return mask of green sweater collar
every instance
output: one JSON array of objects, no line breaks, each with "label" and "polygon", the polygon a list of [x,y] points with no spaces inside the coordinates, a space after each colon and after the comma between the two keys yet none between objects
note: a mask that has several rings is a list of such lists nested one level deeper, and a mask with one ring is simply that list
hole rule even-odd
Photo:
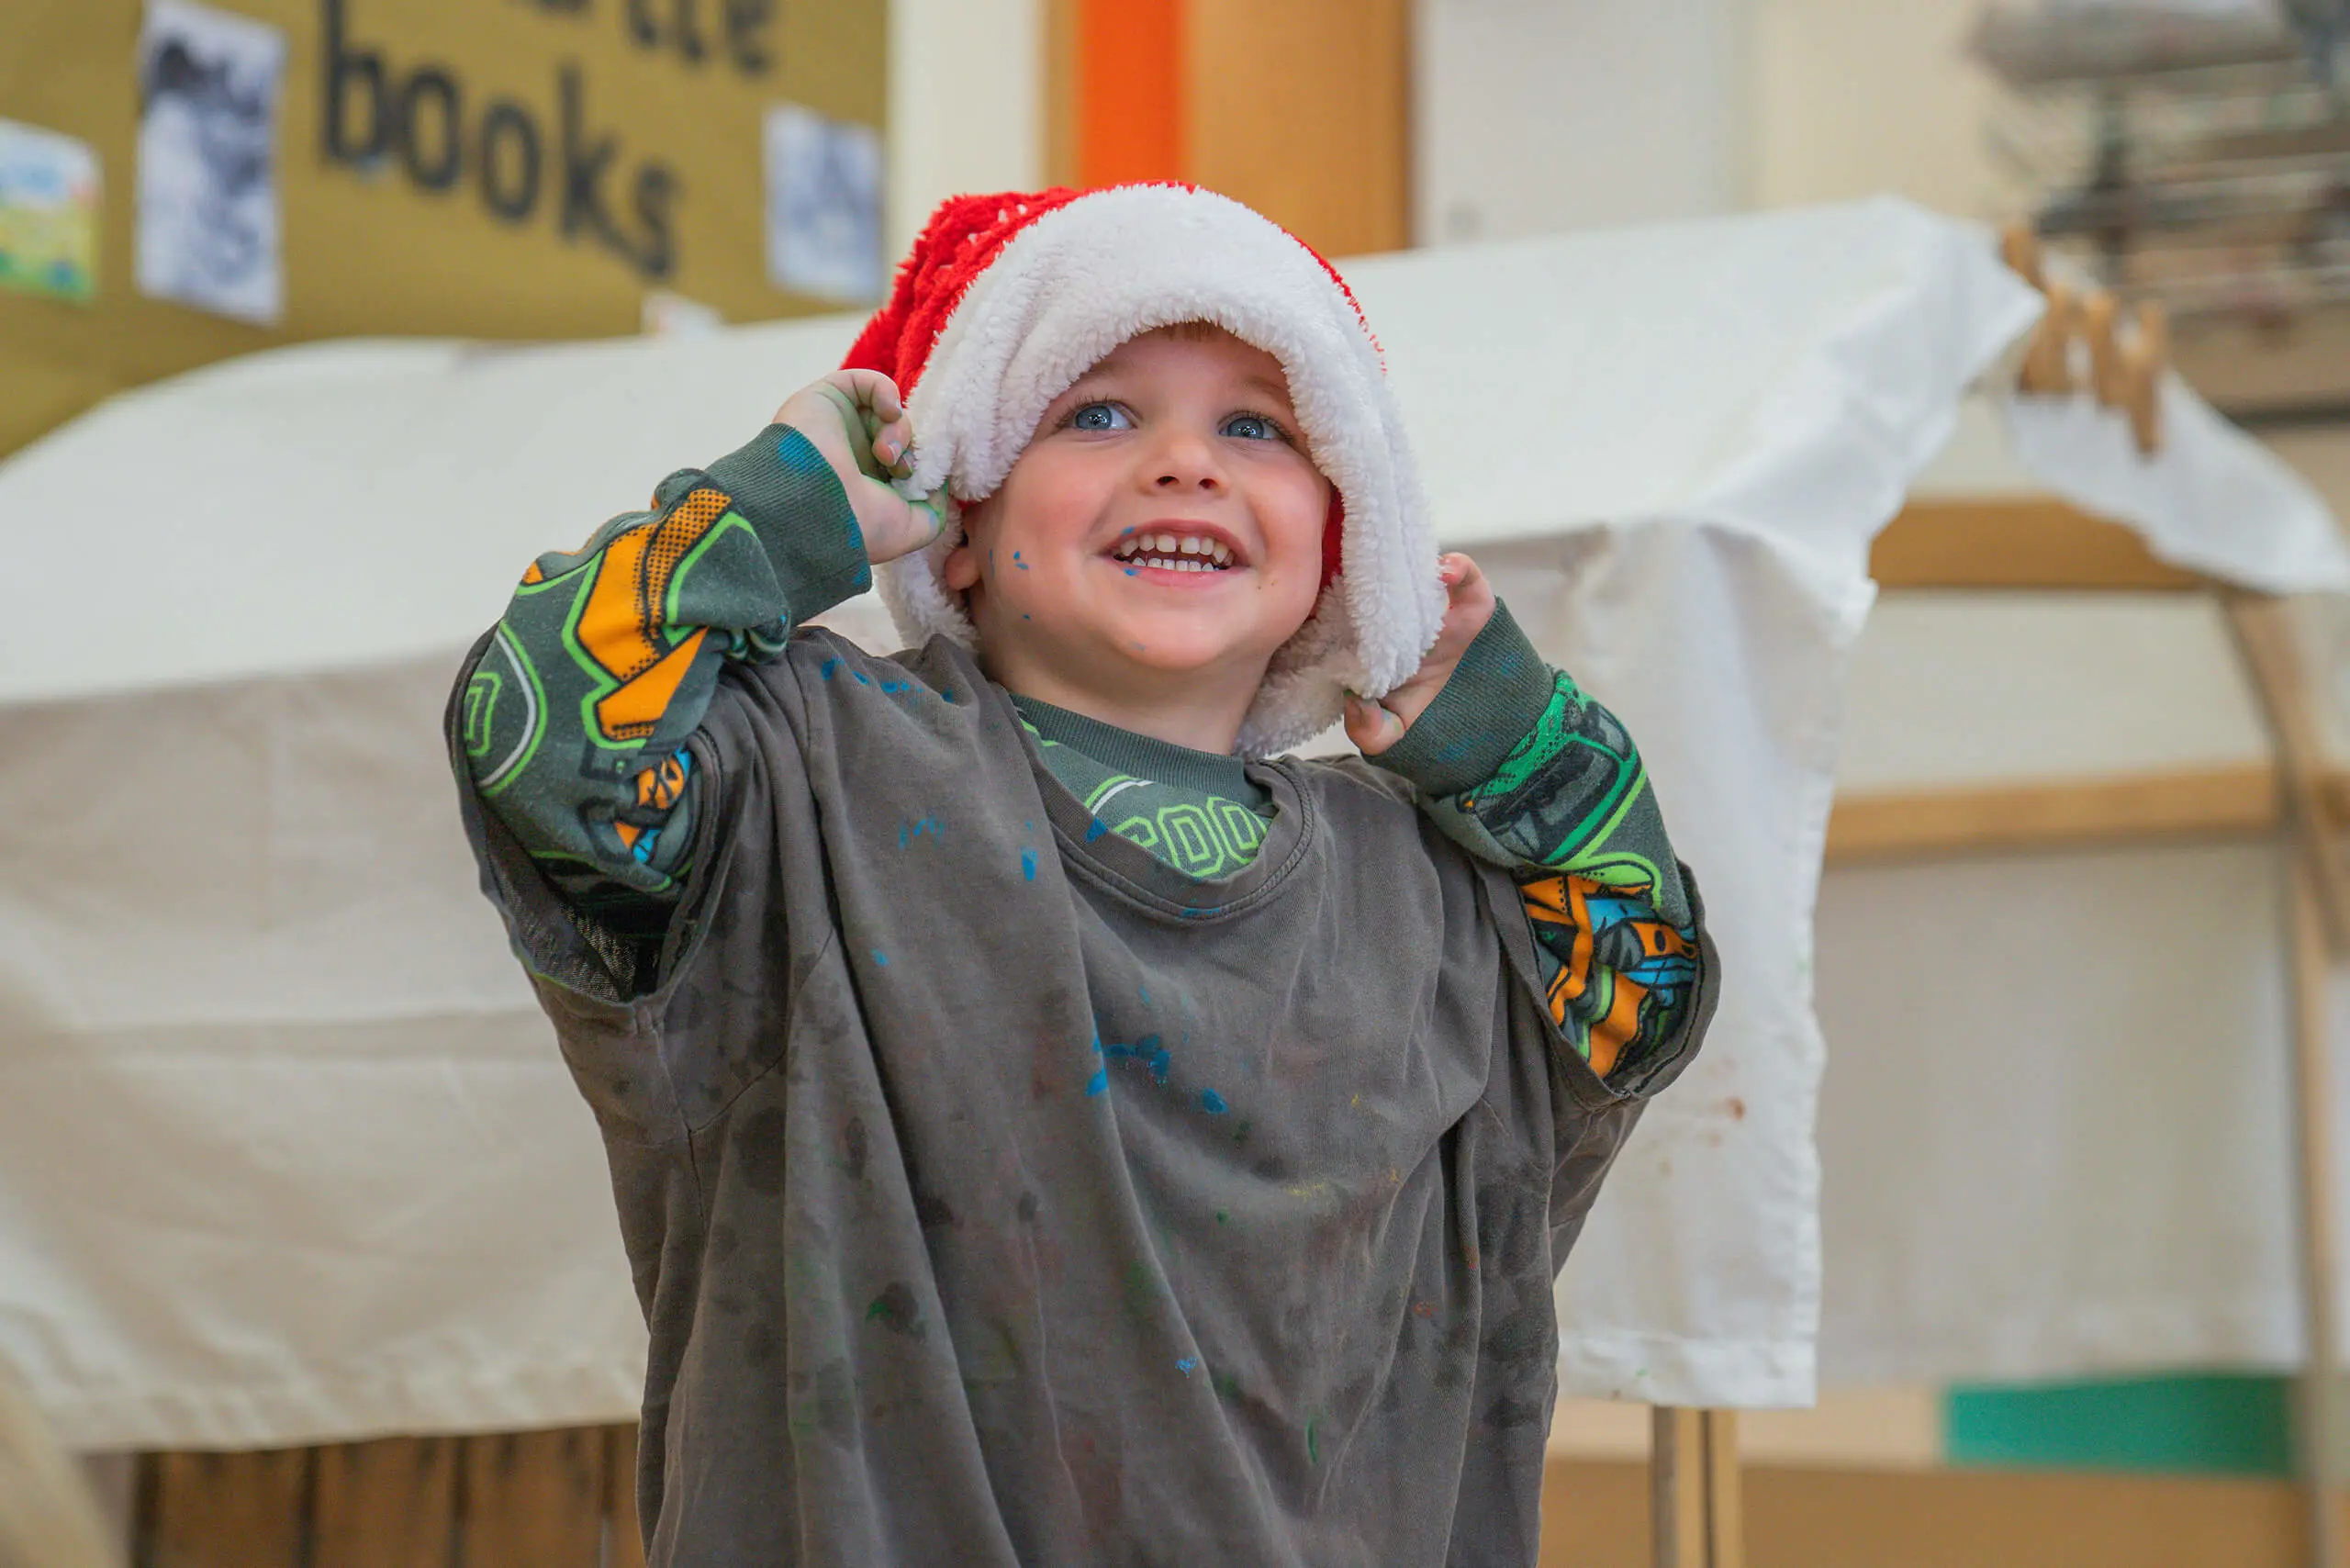
[{"label": "green sweater collar", "polygon": [[1008,693],[1016,710],[1045,738],[1066,746],[1117,772],[1210,795],[1249,802],[1262,799],[1265,792],[1247,778],[1245,765],[1237,756],[1195,750],[1134,732],[1016,693]]}]

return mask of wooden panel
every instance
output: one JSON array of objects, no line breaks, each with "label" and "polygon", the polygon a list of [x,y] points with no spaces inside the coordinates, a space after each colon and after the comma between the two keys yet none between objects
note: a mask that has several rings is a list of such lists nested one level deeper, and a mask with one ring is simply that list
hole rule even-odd
[{"label": "wooden panel", "polygon": [[464,1439],[463,1562],[470,1568],[598,1568],[602,1540],[605,1439],[600,1428],[479,1436]]},{"label": "wooden panel", "polygon": [[[1747,1568],[2306,1568],[2306,1527],[2296,1488],[2287,1482],[2194,1477],[1953,1470],[1883,1472],[1749,1467],[1744,1475]],[[1544,1484],[1541,1568],[1648,1568],[1650,1545],[1647,1467],[1637,1463],[1553,1460]]]},{"label": "wooden panel", "polygon": [[1838,796],[1829,823],[1826,857],[1830,864],[1969,851],[1984,852],[2182,837],[2245,835],[2271,830],[2278,821],[2274,774],[2266,765],[2245,765],[2155,774]]},{"label": "wooden panel", "polygon": [[299,1568],[303,1521],[310,1468],[310,1450],[291,1450],[243,1452],[194,1452],[153,1455],[146,1480],[143,1568]]},{"label": "wooden panel", "polygon": [[326,1447],[318,1450],[313,1519],[312,1568],[447,1568],[455,1534],[457,1459],[461,1439],[451,1438],[405,1438]]},{"label": "wooden panel", "polygon": [[1886,589],[2122,590],[2188,590],[2202,587],[2205,579],[2155,560],[2132,530],[2089,515],[2062,502],[2036,497],[2011,499],[1914,500],[1878,535],[1871,554],[1871,575]]},{"label": "wooden panel", "polygon": [[644,1559],[636,1490],[638,1447],[638,1428],[632,1424],[607,1428],[605,1455],[607,1495],[605,1506],[607,1540],[604,1568],[643,1568]]},{"label": "wooden panel", "polygon": [[1410,243],[1409,5],[1406,0],[1191,0],[1187,40],[1189,174],[1194,180],[1257,207],[1327,255],[1341,256],[1402,249]]}]

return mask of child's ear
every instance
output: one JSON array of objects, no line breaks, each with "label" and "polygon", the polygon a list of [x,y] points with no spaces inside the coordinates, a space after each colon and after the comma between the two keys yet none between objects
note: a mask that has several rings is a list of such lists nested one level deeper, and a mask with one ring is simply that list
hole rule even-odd
[{"label": "child's ear", "polygon": [[943,577],[947,589],[958,593],[968,592],[980,578],[980,566],[979,554],[967,533],[964,542],[950,550],[943,565]]},{"label": "child's ear", "polygon": [[967,592],[979,581],[981,574],[981,546],[979,543],[981,532],[990,532],[990,503],[993,498],[967,504],[960,510],[961,542],[951,549],[943,562],[943,578],[947,589],[957,594]]}]

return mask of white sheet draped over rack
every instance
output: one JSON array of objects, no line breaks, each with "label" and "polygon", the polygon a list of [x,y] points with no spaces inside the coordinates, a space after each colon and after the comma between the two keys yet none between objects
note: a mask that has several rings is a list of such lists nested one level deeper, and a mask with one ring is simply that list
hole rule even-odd
[{"label": "white sheet draped over rack", "polygon": [[[834,365],[856,323],[831,318],[695,338],[500,350],[433,342],[314,345],[216,367],[116,400],[0,466],[0,527],[19,590],[0,639],[0,1354],[25,1369],[70,1441],[88,1447],[263,1446],[384,1432],[556,1426],[627,1418],[637,1397],[643,1344],[593,1130],[484,902],[458,833],[437,726],[454,663],[534,553],[575,542],[673,468],[728,451],[791,390]],[[1811,1391],[1820,1276],[1813,1116],[1823,1048],[1811,1007],[1812,913],[1849,655],[1871,602],[1866,545],[1948,437],[1964,389],[2034,319],[2039,298],[1998,266],[1986,235],[1890,202],[1642,231],[1374,259],[1345,268],[1386,347],[1448,543],[1475,548],[1538,641],[1634,724],[1721,937],[1725,999],[1707,1056],[1653,1111],[1605,1195],[1561,1287],[1567,1391],[1713,1406],[1802,1402]],[[2201,500],[2145,520],[2162,549],[2271,588],[2343,587],[2350,568],[2308,494],[2177,393],[2176,465],[2226,476],[2223,519]],[[2048,475],[2099,483],[2077,442],[2020,440],[2018,456]],[[888,627],[867,599],[827,619],[881,644]]]}]

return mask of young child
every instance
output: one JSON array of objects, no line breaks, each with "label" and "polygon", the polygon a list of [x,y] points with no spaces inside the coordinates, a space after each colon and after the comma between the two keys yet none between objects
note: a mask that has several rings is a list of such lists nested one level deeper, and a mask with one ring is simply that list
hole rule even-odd
[{"label": "young child", "polygon": [[[452,699],[451,740],[475,852],[601,1131],[651,1341],[638,1486],[653,1564],[1530,1564],[1558,1345],[1551,1282],[1642,1102],[1684,1067],[1711,1015],[1717,963],[1631,741],[1613,717],[1539,657],[1466,556],[1439,557],[1374,340],[1337,274],[1274,224],[1206,191],[1155,185],[954,199],[940,208],[841,372],[793,396],[754,440],[531,568]],[[911,652],[878,658],[807,621],[869,584],[871,567]],[[1368,763],[1279,757],[1343,714]]]}]

